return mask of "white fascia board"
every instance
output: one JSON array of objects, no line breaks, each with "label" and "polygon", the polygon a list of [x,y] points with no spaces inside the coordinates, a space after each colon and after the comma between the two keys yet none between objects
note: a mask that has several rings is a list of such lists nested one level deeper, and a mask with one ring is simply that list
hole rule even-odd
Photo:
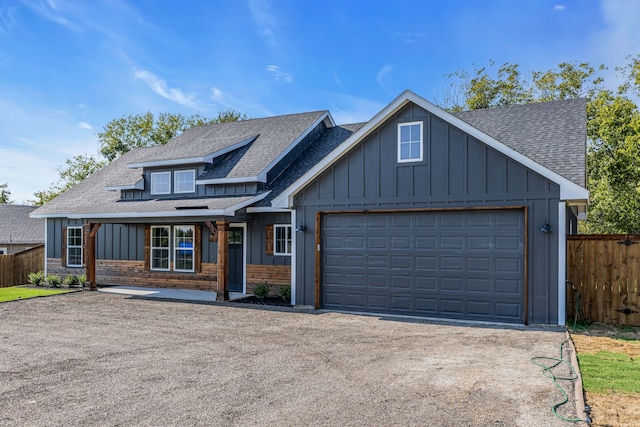
[{"label": "white fascia board", "polygon": [[33,218],[58,218],[81,219],[116,219],[137,218],[180,217],[233,216],[236,211],[264,199],[271,191],[266,192],[245,200],[229,207],[217,209],[191,209],[185,208],[178,210],[150,212],[94,213],[68,213],[29,215]]},{"label": "white fascia board", "polygon": [[196,185],[226,184],[243,183],[259,182],[258,177],[252,177],[227,178],[204,179],[202,180],[196,180]]},{"label": "white fascia board", "polygon": [[292,207],[294,194],[301,189],[323,171],[334,163],[382,123],[407,104],[411,102],[423,108],[444,121],[468,134],[557,184],[560,186],[560,199],[565,200],[588,200],[589,191],[584,188],[518,152],[438,107],[425,99],[406,89],[404,92],[378,113],[360,129],[353,134],[316,165],[279,195],[272,202],[272,207]]},{"label": "white fascia board", "polygon": [[310,126],[295,140],[268,165],[259,173],[258,178],[259,182],[267,182],[267,173],[304,139],[306,136],[322,122],[325,122],[325,125],[329,128],[335,127],[335,123],[329,111],[327,111]]},{"label": "white fascia board", "polygon": [[107,191],[129,190],[144,190],[144,179],[142,178],[133,184],[124,185],[116,186],[107,186],[103,188]]},{"label": "white fascia board", "polygon": [[557,279],[558,293],[558,315],[557,324],[564,327],[566,320],[566,281],[567,277],[566,270],[566,244],[567,240],[566,235],[566,212],[567,206],[565,202],[561,201],[558,204],[558,228],[557,232],[558,238],[558,275]]},{"label": "white fascia board", "polygon": [[248,207],[247,209],[247,213],[280,213],[291,212],[294,210],[287,208],[276,208],[265,206],[263,207]]},{"label": "white fascia board", "polygon": [[180,159],[170,159],[146,162],[128,163],[127,167],[131,169],[136,168],[172,166],[176,166],[199,163],[209,163],[215,158],[223,155],[240,148],[254,141],[259,135],[255,135],[247,139],[205,156]]},{"label": "white fascia board", "polygon": [[271,191],[266,192],[249,199],[227,208],[224,211],[226,216],[231,216],[235,215],[236,211],[248,206],[259,201],[263,200]]}]

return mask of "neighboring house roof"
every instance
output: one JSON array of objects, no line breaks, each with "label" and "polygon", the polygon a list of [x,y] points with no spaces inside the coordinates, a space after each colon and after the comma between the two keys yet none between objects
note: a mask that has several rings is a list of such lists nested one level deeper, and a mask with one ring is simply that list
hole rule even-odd
[{"label": "neighboring house roof", "polygon": [[586,186],[586,123],[585,119],[586,109],[586,99],[579,98],[542,103],[526,104],[453,113],[453,115],[499,141],[581,186]]},{"label": "neighboring house roof", "polygon": [[44,220],[31,218],[28,215],[38,207],[30,206],[7,204],[0,204],[0,245],[13,244],[40,244],[44,242]]},{"label": "neighboring house roof", "polygon": [[[445,111],[412,92],[406,89],[405,91],[323,159],[272,200],[273,208],[285,208],[293,205],[293,197],[296,193],[339,159],[365,138],[381,124],[409,103],[412,102],[491,147],[559,185],[561,199],[582,204],[588,200],[588,192],[583,184],[576,183],[573,179],[579,180],[579,176],[584,176],[586,165],[578,160],[569,162],[583,171],[565,176],[551,168],[560,166],[560,160],[545,156],[534,159],[525,155],[509,145],[482,131],[452,114]],[[576,110],[566,119],[577,122],[570,126],[568,130],[577,131],[578,135],[569,137],[561,156],[562,159],[572,158],[583,159],[586,140],[586,112],[584,108],[578,113],[582,101],[578,99],[575,103],[567,102],[565,106]],[[541,119],[545,117],[549,122],[538,121],[537,125],[542,129],[553,130],[549,135],[554,135],[567,130],[563,123],[562,112],[557,109],[557,116],[546,114],[538,114],[534,111],[541,106],[546,111],[547,105],[540,103],[525,106],[531,117]],[[511,127],[508,123],[502,125],[498,115],[493,119],[481,120],[481,111],[488,112],[493,116],[492,110],[478,110],[478,117],[469,115],[468,119],[480,127],[480,123],[487,123],[486,127],[496,133],[506,127]],[[538,132],[538,140],[529,140],[535,143],[539,151],[550,150],[557,141],[553,138],[547,138]],[[526,135],[519,137],[505,138],[522,149],[528,139]],[[514,120],[513,114],[514,110],[510,110],[505,123]],[[555,164],[545,166],[542,162],[550,160]],[[515,132],[519,132],[516,125],[510,128]],[[528,131],[532,136],[534,131]],[[566,101],[555,101],[561,103]]]}]

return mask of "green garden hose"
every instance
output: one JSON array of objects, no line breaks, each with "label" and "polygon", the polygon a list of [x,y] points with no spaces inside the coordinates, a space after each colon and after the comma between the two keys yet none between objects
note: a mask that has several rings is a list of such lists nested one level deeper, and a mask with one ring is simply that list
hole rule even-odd
[{"label": "green garden hose", "polygon": [[[561,415],[557,412],[558,408],[569,402],[569,397],[567,393],[558,382],[560,380],[564,380],[571,381],[576,380],[578,376],[571,363],[563,358],[563,350],[564,344],[568,342],[570,338],[566,338],[560,345],[560,358],[542,356],[538,356],[531,358],[531,362],[542,368],[541,374],[547,378],[551,378],[554,384],[565,398],[562,401],[557,403],[552,406],[552,413],[557,417],[565,421],[574,423],[585,422],[587,423],[591,421],[589,420],[578,418],[569,418]],[[567,377],[560,376],[556,376],[552,370],[565,363],[569,368],[571,376]],[[542,361],[546,361],[550,364],[546,364]]]}]

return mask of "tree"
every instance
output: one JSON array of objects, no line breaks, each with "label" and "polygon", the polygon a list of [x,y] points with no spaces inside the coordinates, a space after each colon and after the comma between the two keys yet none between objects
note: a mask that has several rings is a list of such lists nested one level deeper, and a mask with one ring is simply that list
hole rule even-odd
[{"label": "tree", "polygon": [[98,160],[95,157],[86,155],[78,155],[70,159],[67,159],[65,165],[61,166],[57,169],[60,179],[54,183],[46,190],[34,192],[35,200],[29,200],[33,204],[39,206],[51,200],[60,194],[99,170],[107,164],[107,162]]},{"label": "tree", "polygon": [[444,108],[453,111],[483,108],[584,97],[588,99],[587,110],[587,185],[590,191],[589,221],[580,225],[580,231],[588,233],[640,233],[640,112],[634,98],[640,95],[640,55],[628,58],[629,64],[615,69],[623,76],[623,83],[614,91],[605,88],[602,74],[606,66],[594,67],[587,63],[562,62],[557,68],[543,72],[535,70],[526,76],[521,75],[517,64],[505,64],[495,71],[493,62],[486,68],[475,69],[470,73],[466,71],[458,71],[446,76],[451,80],[449,93],[445,94]]},{"label": "tree", "polygon": [[10,199],[11,192],[8,189],[8,185],[9,184],[5,183],[4,184],[0,184],[0,204],[11,204],[12,202]]},{"label": "tree", "polygon": [[207,125],[217,123],[237,121],[247,119],[246,115],[233,109],[229,109],[219,112],[216,118],[206,118],[197,113],[187,116],[181,114],[161,113],[156,117],[150,112],[140,115],[128,115],[108,122],[104,127],[103,131],[97,134],[100,142],[100,153],[110,162],[133,148],[153,146],[166,144],[170,140],[186,129],[195,126]]}]

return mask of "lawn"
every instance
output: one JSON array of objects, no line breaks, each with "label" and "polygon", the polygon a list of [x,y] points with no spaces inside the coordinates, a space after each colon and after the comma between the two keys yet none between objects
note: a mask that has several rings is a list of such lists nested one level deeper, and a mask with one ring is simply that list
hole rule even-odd
[{"label": "lawn", "polygon": [[640,426],[640,328],[610,326],[595,324],[587,327],[583,326],[571,334],[576,347],[586,398],[586,402],[592,409],[593,426]]},{"label": "lawn", "polygon": [[73,292],[72,290],[54,289],[43,289],[19,287],[7,287],[5,288],[0,288],[0,303],[10,301],[32,298],[36,297],[47,296],[71,292]]}]

